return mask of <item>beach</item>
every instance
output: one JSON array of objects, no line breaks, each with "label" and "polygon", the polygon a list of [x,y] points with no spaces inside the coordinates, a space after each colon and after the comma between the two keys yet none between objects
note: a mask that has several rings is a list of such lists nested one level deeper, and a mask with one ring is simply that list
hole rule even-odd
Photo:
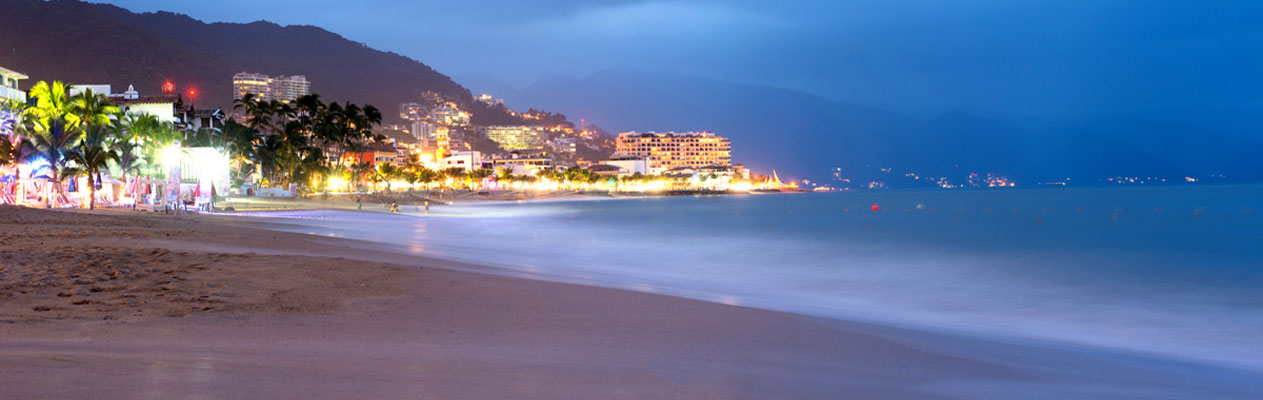
[{"label": "beach", "polygon": [[947,335],[614,289],[517,278],[494,273],[494,268],[386,251],[365,242],[261,229],[277,222],[235,217],[34,210],[0,207],[0,277],[0,391],[13,398],[864,398],[895,399],[974,398],[1247,398],[1263,394],[1253,373],[1128,355]]}]

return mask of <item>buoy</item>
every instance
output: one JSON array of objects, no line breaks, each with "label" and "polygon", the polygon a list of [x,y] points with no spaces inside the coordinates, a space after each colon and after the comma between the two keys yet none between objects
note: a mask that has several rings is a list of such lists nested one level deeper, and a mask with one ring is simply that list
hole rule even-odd
[{"label": "buoy", "polygon": [[880,210],[879,204],[875,203],[871,206],[871,210],[875,212]]}]

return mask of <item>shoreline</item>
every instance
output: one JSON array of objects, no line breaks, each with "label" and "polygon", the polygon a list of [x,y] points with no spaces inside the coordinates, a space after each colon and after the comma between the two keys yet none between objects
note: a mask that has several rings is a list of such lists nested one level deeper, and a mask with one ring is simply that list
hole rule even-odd
[{"label": "shoreline", "polygon": [[[306,309],[251,307],[191,313],[184,317],[149,315],[111,320],[70,318],[41,322],[11,321],[0,325],[0,387],[20,397],[132,398],[154,393],[186,398],[194,389],[215,397],[345,397],[349,396],[469,398],[506,397],[544,398],[577,397],[806,398],[987,398],[1016,389],[1040,392],[1051,398],[1100,397],[1111,383],[1154,393],[1164,390],[1225,398],[1258,395],[1263,388],[1237,381],[1251,376],[1209,367],[1193,368],[1199,373],[1188,377],[1160,362],[995,342],[614,289],[524,279],[474,272],[487,267],[384,252],[357,241],[263,230],[271,222],[220,216],[169,217],[117,212],[94,213],[25,210],[19,222],[40,225],[40,218],[59,218],[63,224],[35,234],[0,225],[7,238],[34,243],[56,236],[69,238],[51,246],[76,249],[90,245],[104,249],[161,248],[177,255],[223,254],[244,256],[235,269],[226,267],[223,276],[304,268],[324,262],[330,266],[305,271],[305,277],[334,285],[267,286],[284,275],[251,275],[269,300],[283,293],[299,304],[336,297],[338,301]],[[340,291],[330,291],[344,276],[364,278]],[[306,257],[283,268],[268,269],[267,263],[296,257]],[[118,381],[119,372],[138,378]]]}]

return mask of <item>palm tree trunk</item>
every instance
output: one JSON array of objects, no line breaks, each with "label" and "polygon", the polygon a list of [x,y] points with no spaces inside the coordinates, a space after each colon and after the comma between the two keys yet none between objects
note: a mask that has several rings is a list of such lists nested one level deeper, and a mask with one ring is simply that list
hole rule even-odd
[{"label": "palm tree trunk", "polygon": [[95,207],[95,192],[96,192],[94,179],[90,172],[88,177],[89,193],[90,197],[89,202],[89,209],[94,211]]}]

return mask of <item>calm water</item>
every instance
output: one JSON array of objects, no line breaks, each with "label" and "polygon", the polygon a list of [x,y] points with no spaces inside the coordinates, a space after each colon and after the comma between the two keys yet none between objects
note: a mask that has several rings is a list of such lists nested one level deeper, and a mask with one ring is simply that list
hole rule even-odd
[{"label": "calm water", "polygon": [[921,191],[668,198],[491,204],[435,208],[429,215],[406,206],[405,213],[318,211],[274,214],[292,218],[292,231],[383,241],[418,254],[498,266],[532,277],[625,288],[830,317],[854,319],[934,329],[1109,347],[1263,368],[1263,186],[1170,187],[985,191]]}]

